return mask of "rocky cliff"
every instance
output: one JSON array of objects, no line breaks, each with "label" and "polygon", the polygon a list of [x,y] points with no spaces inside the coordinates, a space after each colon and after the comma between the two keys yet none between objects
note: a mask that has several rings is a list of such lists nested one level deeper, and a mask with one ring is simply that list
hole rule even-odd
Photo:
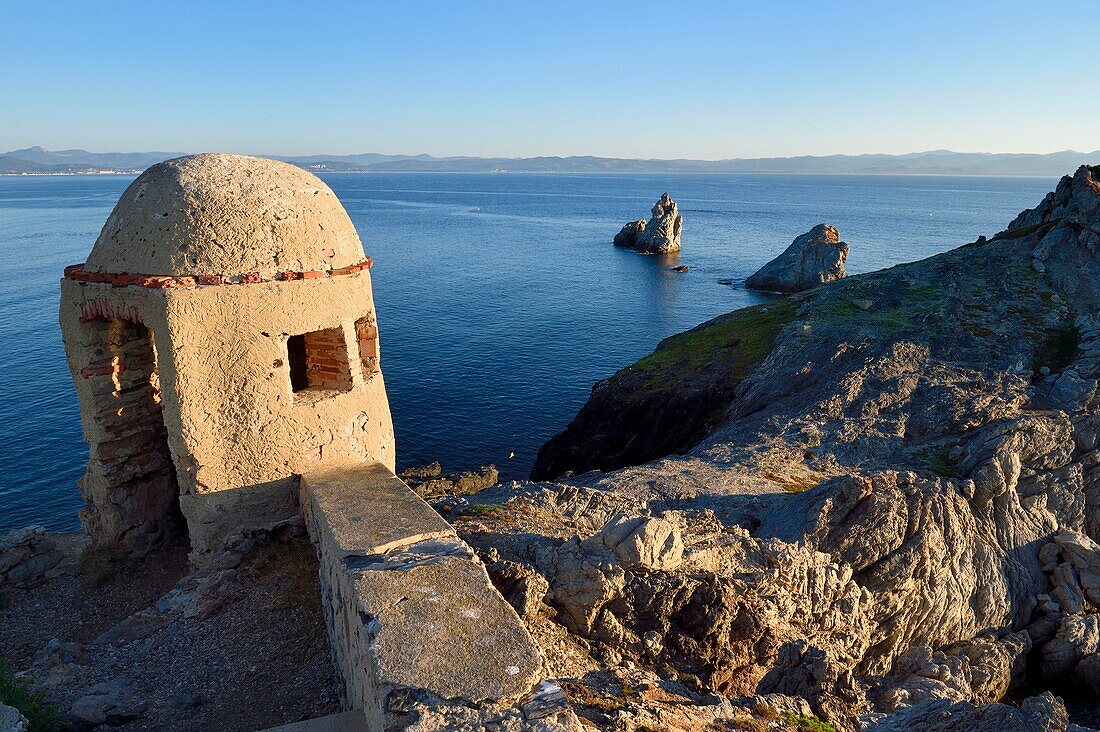
[{"label": "rocky cliff", "polygon": [[[499,487],[477,499],[492,507],[462,521],[467,536],[492,563],[499,585],[542,637],[562,675],[631,669],[726,705],[733,718],[768,694],[772,707],[796,699],[839,729],[1065,729],[1065,709],[1055,695],[1036,696],[1020,707],[997,702],[1047,690],[1093,705],[1100,690],[1100,339],[1100,167],[1083,167],[1003,231],[930,259],[836,282],[727,315],[667,340],[651,355],[598,385],[571,425],[542,448],[532,477],[540,481],[570,475],[566,482]],[[620,703],[605,726],[632,730],[654,707]]]}]

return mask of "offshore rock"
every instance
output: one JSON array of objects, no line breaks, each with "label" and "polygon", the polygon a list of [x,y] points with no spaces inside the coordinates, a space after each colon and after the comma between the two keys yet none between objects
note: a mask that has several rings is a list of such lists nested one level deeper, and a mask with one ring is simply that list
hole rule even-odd
[{"label": "offshore rock", "polygon": [[744,285],[750,289],[784,293],[800,292],[824,283],[846,277],[845,262],[849,252],[849,245],[840,240],[837,228],[829,224],[819,224],[807,232],[797,237],[785,251],[747,279]]},{"label": "offshore rock", "polygon": [[676,205],[667,192],[662,194],[661,198],[651,209],[652,216],[642,232],[638,233],[633,246],[636,251],[652,254],[663,254],[680,251],[683,220]]},{"label": "offshore rock", "polygon": [[619,247],[626,247],[633,248],[638,240],[639,236],[646,230],[646,221],[644,218],[636,221],[629,222],[623,226],[619,233],[615,235],[613,242],[614,246]]}]

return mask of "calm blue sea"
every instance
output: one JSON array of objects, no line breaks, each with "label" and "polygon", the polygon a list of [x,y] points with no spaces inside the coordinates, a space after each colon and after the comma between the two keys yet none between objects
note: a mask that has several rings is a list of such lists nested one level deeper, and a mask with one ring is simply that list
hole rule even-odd
[{"label": "calm blue sea", "polygon": [[[852,274],[919,259],[1002,229],[1021,209],[1035,205],[1054,184],[1054,179],[856,176],[437,174],[336,174],[325,177],[348,210],[375,265],[372,273],[381,334],[382,361],[396,427],[399,466],[440,460],[446,469],[467,469],[494,461],[506,478],[525,478],[540,444],[566,424],[586,398],[593,383],[651,351],[659,340],[719,314],[764,299],[741,288],[739,282],[816,223],[833,222],[852,247],[848,268]],[[83,261],[129,176],[76,176],[72,177],[0,177],[0,531],[39,521],[56,530],[76,528],[80,497],[76,484],[87,456],[56,321],[58,282],[63,265]],[[613,248],[610,240],[624,222],[642,216],[666,189],[678,201],[685,220],[683,254],[673,258],[648,257]],[[691,267],[685,274],[668,270],[676,263]]]}]

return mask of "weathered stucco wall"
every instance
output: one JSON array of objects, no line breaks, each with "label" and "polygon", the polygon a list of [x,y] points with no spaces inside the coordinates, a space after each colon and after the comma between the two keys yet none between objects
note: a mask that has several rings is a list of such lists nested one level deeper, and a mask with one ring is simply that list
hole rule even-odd
[{"label": "weathered stucco wall", "polygon": [[[162,291],[128,291],[103,285],[93,286],[90,292],[77,282],[63,279],[60,324],[81,413],[82,430],[90,451],[87,471],[79,483],[86,502],[80,518],[93,538],[141,551],[155,547],[171,538],[166,520],[178,507],[178,486],[169,446],[174,430],[167,425],[179,422],[172,403],[165,404],[162,379],[165,360],[163,344],[167,329]],[[153,384],[150,366],[156,364],[156,403],[151,405]],[[150,479],[155,476],[171,482],[167,487]],[[145,331],[145,340],[133,337]],[[155,441],[161,449],[150,449]]]},{"label": "weathered stucco wall", "polygon": [[[167,298],[168,337],[173,344],[174,389],[179,398],[182,449],[177,463],[183,488],[182,508],[190,527],[193,544],[214,544],[227,525],[226,516],[239,515],[232,492],[244,487],[268,486],[271,505],[250,501],[264,523],[280,511],[280,500],[293,513],[297,484],[292,477],[328,461],[367,460],[394,466],[395,455],[392,423],[381,371],[364,372],[354,326],[356,320],[374,313],[369,276],[366,272],[337,278],[168,291]],[[292,392],[287,346],[288,336],[326,329],[340,329],[344,336],[351,387]]]},{"label": "weathered stucco wall", "polygon": [[492,701],[510,703],[533,691],[541,678],[542,654],[513,609],[492,586],[483,564],[443,519],[382,464],[327,467],[302,476],[302,505],[307,527],[320,555],[322,591],[331,641],[345,687],[346,706],[364,709],[371,730],[383,730],[388,699],[407,690],[422,690],[439,699],[465,703]]},{"label": "weathered stucco wall", "polygon": [[[88,370],[103,366],[101,315],[120,315],[148,326],[155,340],[161,409],[180,490],[180,507],[187,520],[194,552],[217,548],[228,533],[267,525],[296,514],[297,484],[295,476],[328,461],[363,460],[394,466],[393,428],[381,372],[377,368],[377,343],[374,313],[369,274],[365,271],[338,277],[153,290],[144,287],[63,281],[61,323],[82,413],[85,436],[95,453],[115,437],[103,425],[103,389],[111,389],[110,375],[88,376]],[[343,334],[348,384],[292,392],[287,344],[289,336],[332,328]],[[93,483],[85,491],[102,536],[118,535],[122,523],[137,519],[107,518],[119,513],[118,496],[100,495]]]}]

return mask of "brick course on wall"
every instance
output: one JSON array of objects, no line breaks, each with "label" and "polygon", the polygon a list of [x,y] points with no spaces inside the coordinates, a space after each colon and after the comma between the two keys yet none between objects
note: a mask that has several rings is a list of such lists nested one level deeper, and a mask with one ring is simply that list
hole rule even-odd
[{"label": "brick course on wall", "polygon": [[350,275],[371,269],[373,262],[369,256],[362,261],[353,265],[321,271],[280,271],[272,277],[266,277],[258,272],[252,272],[233,274],[208,274],[172,276],[126,273],[91,272],[86,270],[84,263],[70,265],[64,268],[64,276],[68,279],[81,282],[106,283],[121,287],[132,286],[154,289],[191,288],[198,286],[241,284],[253,284],[272,281],[288,281]]}]

